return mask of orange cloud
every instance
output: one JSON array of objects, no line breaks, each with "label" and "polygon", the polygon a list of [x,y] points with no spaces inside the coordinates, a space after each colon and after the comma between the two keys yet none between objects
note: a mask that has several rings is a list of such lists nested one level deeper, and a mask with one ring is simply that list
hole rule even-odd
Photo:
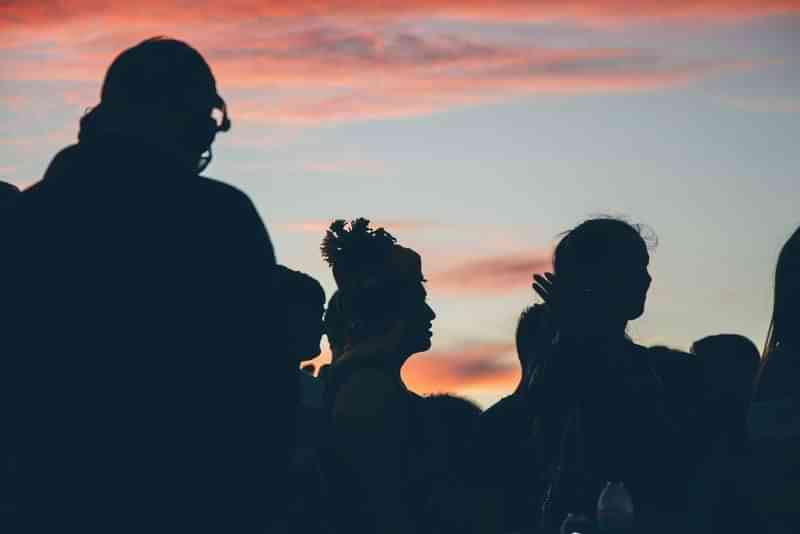
[{"label": "orange cloud", "polygon": [[449,393],[480,389],[513,391],[519,381],[520,375],[519,365],[513,355],[515,350],[513,344],[482,342],[455,348],[435,350],[413,356],[403,368],[402,374],[404,382],[413,391],[420,394]]},{"label": "orange cloud", "polygon": [[448,269],[440,271],[429,277],[429,285],[433,293],[445,293],[495,295],[508,293],[520,290],[530,289],[532,281],[532,274],[552,270],[552,256],[550,251],[534,251],[536,252],[511,254],[467,260]]}]

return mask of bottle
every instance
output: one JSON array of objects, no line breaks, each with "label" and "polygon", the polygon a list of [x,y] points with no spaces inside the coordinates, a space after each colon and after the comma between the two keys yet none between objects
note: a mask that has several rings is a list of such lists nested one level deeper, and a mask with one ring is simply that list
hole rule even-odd
[{"label": "bottle", "polygon": [[589,518],[582,514],[573,513],[569,513],[560,527],[560,534],[592,534],[594,530],[594,526]]},{"label": "bottle", "polygon": [[597,504],[597,524],[600,532],[628,532],[634,527],[634,508],[632,498],[628,490],[622,482],[607,482],[606,486],[599,496]]}]

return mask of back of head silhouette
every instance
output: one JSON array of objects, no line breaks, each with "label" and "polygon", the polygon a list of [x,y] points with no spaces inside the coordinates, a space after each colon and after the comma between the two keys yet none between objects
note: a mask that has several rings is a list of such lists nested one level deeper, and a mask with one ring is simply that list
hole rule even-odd
[{"label": "back of head silhouette", "polygon": [[753,383],[760,363],[759,351],[752,341],[740,335],[723,334],[705,337],[694,343],[691,351],[699,358],[705,379],[706,393],[713,396],[714,400],[735,402],[742,408],[748,403],[752,394]]},{"label": "back of head silhouette", "polygon": [[368,220],[362,218],[354,221],[348,226],[344,220],[334,221],[327,232],[321,247],[323,257],[331,267],[337,284],[342,314],[348,324],[348,335],[350,343],[385,334],[400,322],[403,329],[402,351],[408,355],[430,349],[431,343],[431,324],[436,315],[426,302],[427,294],[423,285],[424,280],[419,253],[396,244],[396,239],[382,228],[370,229]]},{"label": "back of head silhouette", "polygon": [[782,345],[790,345],[800,351],[800,228],[798,228],[781,249],[774,276],[774,300],[772,317],[764,355],[768,358],[770,353]]},{"label": "back of head silhouette", "polygon": [[616,320],[626,321],[638,318],[644,311],[646,297],[651,281],[648,269],[649,260],[648,245],[642,233],[642,228],[618,219],[608,218],[594,218],[586,221],[566,233],[555,249],[554,256],[554,269],[563,292],[561,298],[578,305],[587,298],[600,305]]},{"label": "back of head silhouette", "polygon": [[286,307],[288,335],[288,356],[300,362],[310,360],[319,355],[321,351],[320,344],[324,329],[322,320],[325,303],[325,294],[323,288],[316,279],[304,273],[290,269],[282,265],[278,265],[275,270],[275,278],[276,290],[280,295]]},{"label": "back of head silhouette", "polygon": [[[122,52],[109,67],[102,87],[100,104],[88,112],[82,119],[79,138],[83,140],[105,135],[120,135],[146,142],[168,152],[182,165],[193,171],[201,172],[211,161],[211,146],[217,133],[230,129],[225,102],[217,92],[215,79],[207,62],[194,48],[179,40],[156,37],[147,40]],[[222,115],[218,119],[212,116],[216,110]]]}]

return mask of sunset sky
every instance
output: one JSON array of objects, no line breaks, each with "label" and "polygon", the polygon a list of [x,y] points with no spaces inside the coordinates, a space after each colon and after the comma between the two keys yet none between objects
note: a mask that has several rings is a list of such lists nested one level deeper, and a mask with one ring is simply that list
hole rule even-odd
[{"label": "sunset sky", "polygon": [[533,302],[530,273],[546,269],[558,234],[594,214],[622,215],[650,226],[660,239],[652,254],[653,284],[645,316],[629,328],[635,340],[687,349],[693,340],[712,333],[739,332],[762,344],[769,318],[772,271],[779,248],[800,220],[800,0],[389,0],[385,1],[229,0],[225,2],[141,0],[135,2],[7,0],[0,2],[0,179],[25,187],[39,179],[53,153],[76,139],[79,116],[97,102],[103,73],[118,52],[150,36],[164,35],[186,40],[206,56],[233,118],[233,130],[217,138],[214,161],[206,172],[249,193],[269,227],[280,262],[318,277],[330,295],[334,282],[319,253],[319,243],[330,219],[367,216],[422,254],[432,304],[437,312],[433,351],[413,357],[404,373],[413,390],[461,392],[485,405],[514,389],[518,373],[513,348],[514,321],[523,307]]}]

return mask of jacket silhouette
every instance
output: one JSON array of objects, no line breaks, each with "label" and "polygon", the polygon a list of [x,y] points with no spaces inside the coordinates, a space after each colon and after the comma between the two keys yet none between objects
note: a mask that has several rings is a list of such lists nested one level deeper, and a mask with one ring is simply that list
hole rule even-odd
[{"label": "jacket silhouette", "polygon": [[146,142],[118,135],[92,136],[58,153],[41,182],[24,191],[0,221],[4,254],[0,269],[3,279],[14,281],[1,300],[3,415],[10,422],[5,445],[18,468],[17,527],[24,532],[262,532],[280,502],[293,427],[296,371],[281,354],[282,308],[270,288],[276,258],[266,229],[248,196],[232,187],[187,170]]}]

